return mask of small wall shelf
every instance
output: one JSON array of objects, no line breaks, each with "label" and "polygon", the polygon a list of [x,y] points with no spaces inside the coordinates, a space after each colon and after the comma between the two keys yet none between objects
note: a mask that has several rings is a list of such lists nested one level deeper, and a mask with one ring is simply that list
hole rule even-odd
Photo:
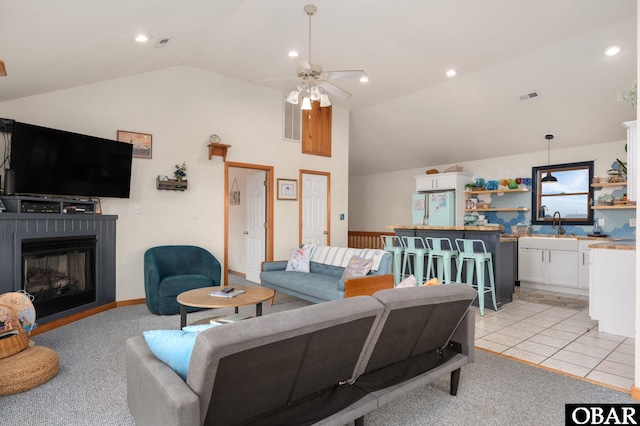
[{"label": "small wall shelf", "polygon": [[166,181],[163,181],[156,177],[156,188],[159,190],[165,190],[184,191],[188,189],[188,180],[178,181],[175,179],[170,179]]},{"label": "small wall shelf", "polygon": [[209,159],[210,161],[213,156],[219,156],[223,157],[223,161],[226,161],[227,149],[231,147],[231,145],[224,144],[220,143],[211,143],[209,144],[208,145],[209,155]]},{"label": "small wall shelf", "polygon": [[477,194],[481,194],[498,193],[496,194],[505,193],[529,192],[530,192],[530,189],[526,188],[519,188],[515,189],[493,190],[469,191],[465,191],[465,194],[470,195]]},{"label": "small wall shelf", "polygon": [[592,206],[591,209],[594,210],[603,210],[632,209],[636,209],[636,205],[630,205],[626,204],[628,205],[604,205]]},{"label": "small wall shelf", "polygon": [[605,183],[599,183],[591,184],[591,187],[597,188],[608,187],[614,187],[627,186],[627,182],[617,182],[615,183],[607,182]]},{"label": "small wall shelf", "polygon": [[465,209],[465,212],[475,212],[486,211],[499,212],[518,211],[525,212],[530,211],[530,208],[522,207],[520,208],[483,208],[469,209]]}]

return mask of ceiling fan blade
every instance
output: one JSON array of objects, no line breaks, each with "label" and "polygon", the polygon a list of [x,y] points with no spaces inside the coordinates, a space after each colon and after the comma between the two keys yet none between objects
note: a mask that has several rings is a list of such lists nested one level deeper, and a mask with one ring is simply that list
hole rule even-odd
[{"label": "ceiling fan blade", "polygon": [[299,77],[287,76],[289,77],[279,77],[260,79],[250,80],[250,82],[255,83],[269,82],[276,81],[284,81],[299,80]]},{"label": "ceiling fan blade", "polygon": [[340,70],[336,71],[325,71],[324,74],[327,79],[355,79],[359,80],[363,77],[367,77],[367,73],[362,70]]},{"label": "ceiling fan blade", "polygon": [[304,72],[309,73],[313,70],[312,69],[311,65],[307,60],[306,58],[299,57],[295,57],[294,59],[296,63]]},{"label": "ceiling fan blade", "polygon": [[345,99],[349,99],[351,96],[351,94],[343,89],[328,81],[322,81],[317,83],[325,90],[331,94],[340,98]]},{"label": "ceiling fan blade", "polygon": [[4,61],[0,60],[0,76],[7,76],[7,73]]}]

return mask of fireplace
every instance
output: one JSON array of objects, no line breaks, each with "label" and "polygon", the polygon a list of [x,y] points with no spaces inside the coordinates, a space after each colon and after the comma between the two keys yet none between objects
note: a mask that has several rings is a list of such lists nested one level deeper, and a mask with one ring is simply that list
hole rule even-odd
[{"label": "fireplace", "polygon": [[[116,215],[83,214],[31,213],[6,211],[0,214],[0,293],[24,290],[34,294],[37,318],[37,323],[41,325],[87,311],[101,308],[116,301]],[[18,196],[14,199],[10,197],[0,197],[8,209],[13,199],[17,203],[25,197]],[[71,253],[59,254],[66,251]]]},{"label": "fireplace", "polygon": [[34,296],[34,306],[40,317],[47,316],[91,303],[96,301],[96,239],[93,235],[83,237],[69,237],[26,239],[22,240],[22,262],[21,275],[22,289]]}]

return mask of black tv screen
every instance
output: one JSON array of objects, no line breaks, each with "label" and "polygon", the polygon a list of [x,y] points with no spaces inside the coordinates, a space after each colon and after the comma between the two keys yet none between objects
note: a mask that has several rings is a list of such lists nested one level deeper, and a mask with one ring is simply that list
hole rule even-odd
[{"label": "black tv screen", "polygon": [[11,139],[11,154],[10,165],[15,173],[15,193],[20,194],[83,197],[106,197],[129,198],[133,145],[126,143],[28,124],[14,121]]}]

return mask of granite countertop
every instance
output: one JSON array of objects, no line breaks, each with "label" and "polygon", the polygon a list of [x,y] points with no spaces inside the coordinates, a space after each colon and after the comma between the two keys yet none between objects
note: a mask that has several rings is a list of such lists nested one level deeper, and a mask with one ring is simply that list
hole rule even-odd
[{"label": "granite countertop", "polygon": [[624,250],[636,250],[636,240],[618,240],[616,241],[611,241],[599,243],[590,244],[588,248],[595,249],[601,249]]},{"label": "granite countertop", "polygon": [[462,231],[483,231],[500,232],[505,228],[501,225],[489,226],[442,226],[408,225],[387,225],[386,228],[399,229],[411,229],[434,230],[439,230]]}]

